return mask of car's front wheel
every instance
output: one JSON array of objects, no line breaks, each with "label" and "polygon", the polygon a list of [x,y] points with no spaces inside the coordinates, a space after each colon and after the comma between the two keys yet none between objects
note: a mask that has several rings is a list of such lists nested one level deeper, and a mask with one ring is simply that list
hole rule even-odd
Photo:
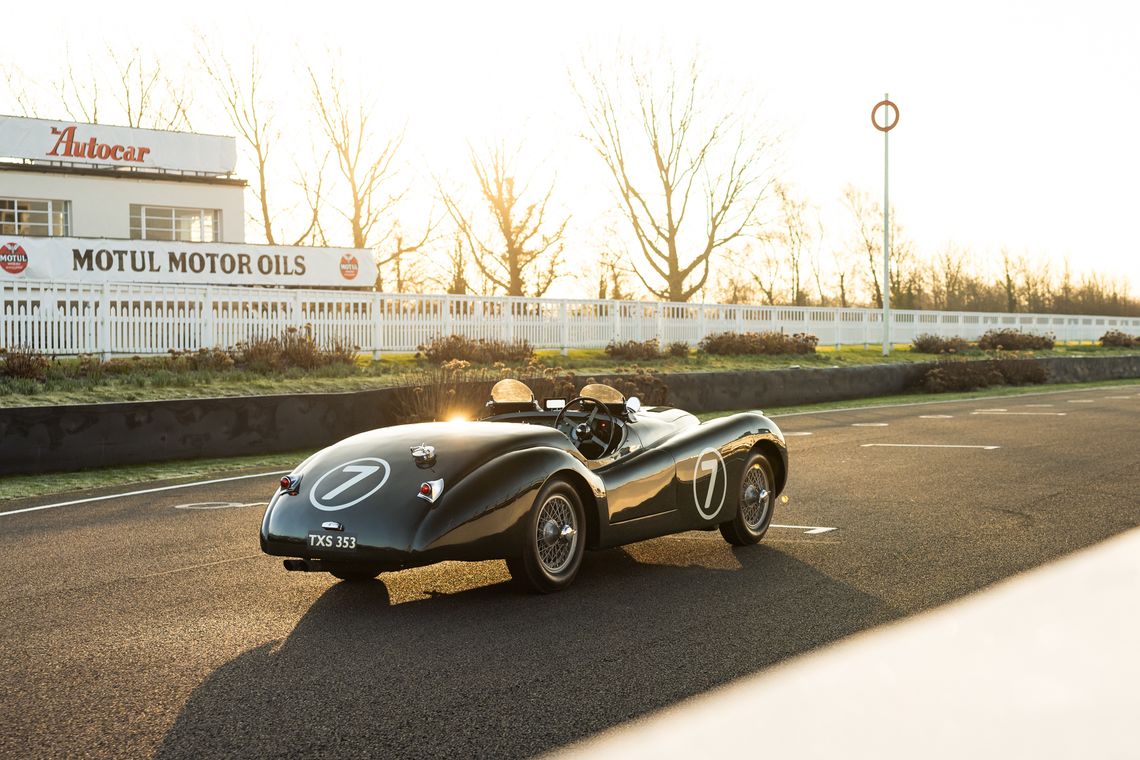
[{"label": "car's front wheel", "polygon": [[507,559],[508,568],[515,581],[527,589],[541,593],[550,593],[564,589],[573,581],[581,564],[584,551],[585,533],[584,511],[577,491],[565,480],[552,480],[541,489],[528,516],[523,545],[519,555]]},{"label": "car's front wheel", "polygon": [[731,545],[744,546],[756,544],[763,538],[772,520],[775,500],[775,482],[771,465],[764,455],[758,452],[752,454],[746,462],[737,491],[738,507],[735,517],[719,526],[722,535]]}]

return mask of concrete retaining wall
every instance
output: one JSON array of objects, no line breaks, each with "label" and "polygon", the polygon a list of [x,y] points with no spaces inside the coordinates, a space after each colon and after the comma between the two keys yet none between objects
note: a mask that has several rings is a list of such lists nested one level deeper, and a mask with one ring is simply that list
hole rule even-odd
[{"label": "concrete retaining wall", "polygon": [[[361,392],[183,400],[0,409],[0,475],[36,473],[183,459],[261,454],[320,447],[358,432],[394,423],[394,388]],[[666,376],[670,404],[696,412],[769,407],[844,400],[902,393],[914,387],[931,364],[895,364],[840,368],[798,368],[764,371],[681,373]],[[1052,382],[1073,382],[1140,377],[1140,356],[1043,359]],[[595,379],[604,383],[607,377],[596,374]]]}]

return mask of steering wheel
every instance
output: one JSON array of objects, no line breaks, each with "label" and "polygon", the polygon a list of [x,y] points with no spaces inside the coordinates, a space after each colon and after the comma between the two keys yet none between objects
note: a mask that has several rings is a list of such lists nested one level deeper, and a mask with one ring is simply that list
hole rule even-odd
[{"label": "steering wheel", "polygon": [[[601,401],[590,397],[579,396],[570,400],[559,412],[554,421],[554,427],[567,434],[582,455],[589,459],[599,458],[609,451],[613,443],[617,428],[616,419]],[[583,405],[592,404],[593,408],[585,421],[567,429],[562,428],[567,413],[574,404]],[[597,435],[594,423],[598,416],[609,422],[609,438],[605,441]],[[589,447],[598,447],[595,454],[587,453]]]}]

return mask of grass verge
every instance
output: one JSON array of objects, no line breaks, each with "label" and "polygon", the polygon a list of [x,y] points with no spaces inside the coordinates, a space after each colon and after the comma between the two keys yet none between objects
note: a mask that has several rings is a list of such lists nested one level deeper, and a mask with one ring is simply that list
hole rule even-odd
[{"label": "grass verge", "polygon": [[[258,469],[289,469],[311,454],[311,449],[279,454],[241,457],[191,460],[44,475],[13,476],[0,478],[0,503],[10,500],[73,492],[104,487],[140,484],[187,477],[218,478]],[[998,387],[973,392],[938,394],[911,394],[805,405],[767,408],[766,413],[775,416],[795,413],[942,401],[949,401],[1047,393],[1057,391],[1130,386],[1140,386],[1140,378],[1133,379],[1024,387]],[[697,416],[704,420],[724,416],[740,410],[704,413]]]},{"label": "grass verge", "polygon": [[311,454],[311,450],[255,456],[188,460],[87,470],[75,472],[3,477],[0,481],[0,504],[6,501],[43,496],[50,494],[65,495],[72,492],[115,486],[144,484],[159,481],[198,477],[205,479],[221,478],[247,471],[289,469],[298,464]]},{"label": "grass verge", "polygon": [[[408,383],[407,378],[426,364],[410,354],[388,354],[376,362],[362,356],[354,366],[337,365],[307,371],[292,369],[272,375],[240,370],[176,372],[139,370],[95,378],[73,377],[65,369],[76,359],[58,359],[58,371],[51,372],[46,381],[0,377],[0,407],[45,406],[92,403],[333,392],[348,392],[375,389]],[[776,356],[715,356],[692,352],[687,357],[669,357],[637,362],[610,359],[602,349],[574,349],[564,357],[557,351],[538,351],[537,356],[547,365],[582,376],[629,371],[638,368],[660,373],[779,369],[793,367],[815,368],[937,361],[938,355],[913,352],[900,345],[889,357],[883,357],[879,348],[845,347],[839,349],[821,346],[815,354]],[[1019,352],[1018,356],[1117,356],[1137,354],[1137,350],[1086,345],[1062,345],[1050,351]],[[967,359],[993,358],[984,352],[971,350],[958,355]]]}]

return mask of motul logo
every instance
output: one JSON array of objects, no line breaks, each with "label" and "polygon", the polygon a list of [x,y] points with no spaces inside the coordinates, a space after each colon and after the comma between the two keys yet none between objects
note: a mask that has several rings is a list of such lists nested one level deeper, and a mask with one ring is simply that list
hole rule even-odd
[{"label": "motul logo", "polygon": [[342,256],[339,264],[340,274],[346,279],[351,280],[357,277],[360,268],[359,263],[355,256],[348,254]]},{"label": "motul logo", "polygon": [[59,136],[54,146],[46,155],[64,158],[83,158],[91,160],[142,163],[150,151],[148,147],[113,145],[99,142],[93,137],[85,141],[76,139],[76,126],[69,126],[61,130],[56,127],[51,127],[51,134]]}]

